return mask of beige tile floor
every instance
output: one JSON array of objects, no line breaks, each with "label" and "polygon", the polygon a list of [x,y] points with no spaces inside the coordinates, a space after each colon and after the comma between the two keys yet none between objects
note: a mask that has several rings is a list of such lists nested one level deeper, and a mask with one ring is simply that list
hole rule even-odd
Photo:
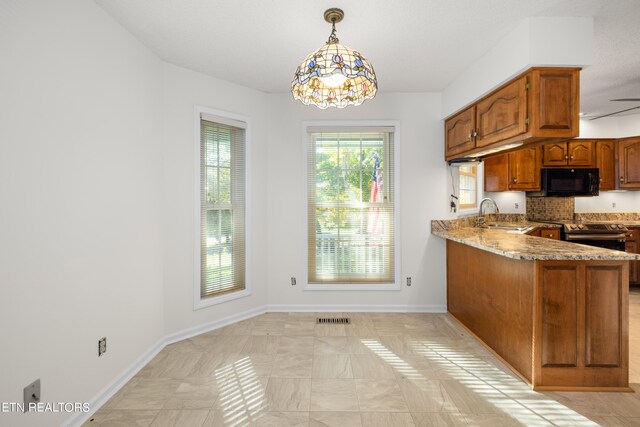
[{"label": "beige tile floor", "polygon": [[[633,384],[636,393],[539,393],[531,390],[494,357],[446,316],[437,314],[349,313],[352,325],[316,325],[314,313],[269,313],[227,327],[167,346],[84,425],[91,426],[340,426],[557,426],[640,426],[640,384]],[[640,383],[640,290],[633,289],[630,299],[631,378],[633,383]]]}]

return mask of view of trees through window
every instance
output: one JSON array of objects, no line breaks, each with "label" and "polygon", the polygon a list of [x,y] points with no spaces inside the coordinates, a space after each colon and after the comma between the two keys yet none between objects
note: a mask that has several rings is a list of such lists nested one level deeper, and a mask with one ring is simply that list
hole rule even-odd
[{"label": "view of trees through window", "polygon": [[390,174],[387,166],[391,159],[389,134],[377,132],[365,133],[320,133],[312,135],[312,154],[309,166],[312,172],[309,183],[310,245],[310,259],[315,267],[309,281],[370,281],[387,280],[392,269],[393,237],[393,219],[392,186],[387,185]]}]

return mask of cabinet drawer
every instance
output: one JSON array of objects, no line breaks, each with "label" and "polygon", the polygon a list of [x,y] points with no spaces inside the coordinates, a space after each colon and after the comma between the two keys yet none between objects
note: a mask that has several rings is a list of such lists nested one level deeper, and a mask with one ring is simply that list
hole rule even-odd
[{"label": "cabinet drawer", "polygon": [[554,228],[542,228],[544,229],[540,229],[540,237],[553,239],[558,240],[560,240],[560,229]]}]

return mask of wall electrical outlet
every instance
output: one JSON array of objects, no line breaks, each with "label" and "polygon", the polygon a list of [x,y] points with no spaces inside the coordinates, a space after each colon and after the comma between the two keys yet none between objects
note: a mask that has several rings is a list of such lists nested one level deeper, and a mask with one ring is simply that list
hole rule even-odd
[{"label": "wall electrical outlet", "polygon": [[612,208],[616,208],[616,203],[614,202],[612,202]]},{"label": "wall electrical outlet", "polygon": [[106,337],[102,337],[98,342],[98,355],[99,357],[103,355],[106,351],[107,350],[106,343]]},{"label": "wall electrical outlet", "polygon": [[24,412],[29,412],[29,406],[39,402],[41,395],[41,388],[40,379],[37,380],[25,387],[23,395],[24,399]]},{"label": "wall electrical outlet", "polygon": [[296,284],[296,279],[295,277],[291,277],[291,286],[295,286]]},{"label": "wall electrical outlet", "polygon": [[412,281],[411,277],[407,277],[406,280],[406,285],[410,287],[412,285]]},{"label": "wall electrical outlet", "polygon": [[517,203],[514,203],[515,209],[519,209],[519,203],[515,202]]}]

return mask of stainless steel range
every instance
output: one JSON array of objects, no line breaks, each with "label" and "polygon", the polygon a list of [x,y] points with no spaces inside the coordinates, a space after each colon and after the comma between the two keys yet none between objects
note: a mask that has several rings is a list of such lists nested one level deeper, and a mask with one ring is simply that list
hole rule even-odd
[{"label": "stainless steel range", "polygon": [[618,224],[586,223],[578,224],[563,224],[563,240],[583,244],[622,251],[625,251],[625,240],[627,229],[624,225]]}]

